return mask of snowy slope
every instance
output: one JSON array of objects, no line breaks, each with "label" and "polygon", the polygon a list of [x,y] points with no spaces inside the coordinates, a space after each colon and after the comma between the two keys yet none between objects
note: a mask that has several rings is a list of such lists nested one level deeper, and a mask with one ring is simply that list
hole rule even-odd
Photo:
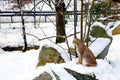
[{"label": "snowy slope", "polygon": [[[74,70],[81,73],[87,74],[91,73],[95,73],[96,77],[100,80],[120,80],[120,70],[119,65],[120,67],[120,61],[119,56],[120,56],[119,52],[120,52],[119,46],[120,42],[117,41],[120,39],[120,35],[115,35],[117,36],[113,36],[113,41],[111,46],[110,47],[109,54],[108,52],[107,60],[103,60],[99,59],[97,60],[98,64],[96,67],[86,67],[82,65],[77,65],[76,62],[77,59],[73,59],[73,61],[69,61],[65,63],[60,64],[56,64],[50,63],[52,64],[47,64],[46,66],[42,66],[37,68],[36,67],[39,51],[40,50],[31,50],[24,53],[15,51],[13,52],[5,52],[1,50],[0,53],[3,53],[1,54],[0,55],[0,80],[31,80],[37,76],[41,73],[45,71],[46,71],[52,75],[53,76],[53,80],[55,80],[54,77],[51,72],[51,69],[55,71],[60,77],[63,80],[67,80],[67,79],[71,80],[75,80],[75,78],[74,78],[63,69],[64,67],[67,68]],[[110,62],[111,64],[107,63]],[[63,75],[64,73],[65,75],[65,76]]]}]

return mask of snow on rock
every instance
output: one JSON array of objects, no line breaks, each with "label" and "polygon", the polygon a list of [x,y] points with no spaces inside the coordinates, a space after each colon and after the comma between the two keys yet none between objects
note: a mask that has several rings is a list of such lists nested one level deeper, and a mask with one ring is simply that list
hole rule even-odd
[{"label": "snow on rock", "polygon": [[[58,76],[59,74],[60,80],[67,80],[65,79],[72,80],[77,80],[65,70],[64,67],[63,67],[60,65],[53,64],[49,66],[51,67],[51,68]],[[67,75],[67,76],[66,77],[66,75]]]},{"label": "snow on rock", "polygon": [[[38,76],[42,73],[46,71],[46,72],[50,73],[51,77],[52,75],[53,80],[55,80],[55,76],[53,74],[51,70],[52,70],[59,76],[61,80],[68,80],[66,79],[72,80],[76,80],[73,76],[67,73],[64,69],[64,68],[68,68],[72,70],[76,70],[74,71],[85,74],[94,73],[98,79],[101,78],[102,75],[109,73],[111,73],[112,69],[110,65],[109,65],[107,61],[103,60],[97,60],[98,64],[96,67],[88,67],[81,65],[76,64],[76,59],[73,60],[65,63],[57,64],[51,63],[47,64],[44,66],[43,66],[36,68],[36,65],[38,60],[37,60],[38,58],[39,50],[31,50],[24,53],[20,52],[4,52],[4,54],[1,54],[0,57],[0,64],[3,64],[1,65],[0,66],[0,80],[31,80]],[[52,44],[51,46],[53,46]]]},{"label": "snow on rock", "polygon": [[113,60],[118,59],[119,60],[120,53],[119,55],[120,49],[120,41],[119,43],[120,39],[120,35],[114,35],[113,38],[113,43],[112,41],[111,45],[109,49],[109,53],[108,51],[109,54],[105,57],[107,57],[107,59]]},{"label": "snow on rock", "polygon": [[96,67],[87,67],[83,65],[77,64],[76,65],[76,60],[74,60],[70,62],[63,66],[66,68],[68,68],[75,71],[79,73],[86,74],[93,74],[94,73],[96,75],[97,79],[101,78],[101,76],[105,74],[110,73],[112,72],[112,68],[108,62],[104,60],[98,59],[97,58],[97,63],[98,63]]},{"label": "snow on rock", "polygon": [[[46,67],[48,67],[49,71],[47,69],[46,72],[51,73],[51,70],[55,72],[60,78],[62,80],[68,80],[66,79],[71,80],[76,80],[72,75],[68,74],[68,72],[63,68],[67,68],[82,74],[95,74],[97,78],[98,79],[103,78],[100,76],[104,76],[103,75],[108,73],[112,73],[112,68],[108,62],[103,60],[99,60],[98,58],[97,63],[99,64],[95,67],[87,67],[80,64],[76,64],[76,59],[72,60],[74,61],[65,62],[67,63],[57,64],[52,63],[46,64],[45,68]],[[36,71],[40,70],[44,70],[40,67],[38,67],[39,69]]]},{"label": "snow on rock", "polygon": [[89,47],[90,49],[94,54],[96,58],[99,54],[99,52],[100,54],[102,50],[103,52],[103,50],[107,45],[108,47],[109,42],[110,44],[110,39],[106,38],[100,38],[96,39]]},{"label": "snow on rock", "polygon": [[[120,67],[119,69],[120,62],[119,58],[120,54],[119,55],[120,50],[119,47],[120,35],[115,35],[117,36],[113,36],[113,41],[110,47],[109,54],[108,52],[107,60],[97,59],[97,61],[98,65],[95,67],[87,67],[83,65],[77,64],[76,63],[77,59],[72,59],[74,60],[65,63],[57,64],[51,63],[44,66],[43,66],[36,68],[36,65],[38,60],[39,50],[31,50],[24,53],[16,51],[14,52],[7,52],[1,51],[5,54],[0,54],[0,80],[32,80],[36,77],[38,76],[45,71],[49,73],[50,73],[51,77],[52,75],[53,80],[55,80],[55,76],[53,74],[51,70],[53,70],[59,77],[60,75],[60,79],[65,80],[69,79],[70,80],[75,80],[75,78],[71,75],[67,73],[64,69],[65,68],[67,68],[83,74],[90,74],[94,73],[96,75],[97,79],[102,80],[119,80],[120,78],[119,76],[120,72]],[[53,46],[56,47],[54,44],[49,44],[49,46]],[[57,47],[57,49],[61,48],[59,47]]]},{"label": "snow on rock", "polygon": [[91,26],[91,30],[92,28],[92,27],[97,26],[98,26],[104,29],[106,26],[99,22],[94,22]]},{"label": "snow on rock", "polygon": [[107,25],[107,26],[102,24],[101,22],[95,22],[91,25],[91,29],[92,31],[93,27],[97,26],[103,28],[109,36],[112,36],[112,32],[110,28],[111,25],[113,25],[113,23]]},{"label": "snow on rock", "polygon": [[120,41],[119,43],[120,39],[120,35],[117,35],[113,36],[113,41],[110,47],[110,49],[107,56],[106,57],[107,59],[115,69],[114,69],[116,73],[117,71],[120,75],[120,67],[119,69],[120,63],[120,58],[119,60],[120,56],[120,52],[119,54],[120,50]]},{"label": "snow on rock", "polygon": [[117,27],[120,25],[120,21],[116,21],[114,22],[110,22],[108,23],[106,28],[108,35],[112,36],[110,35],[112,35],[112,31]]},{"label": "snow on rock", "polygon": [[110,64],[113,68],[113,73],[111,73],[105,74],[101,80],[120,80],[120,76],[119,78],[120,74],[120,67],[119,69],[120,65],[120,52],[119,54],[120,50],[120,41],[119,43],[120,39],[120,35],[114,35],[113,37],[113,41],[109,49],[108,56],[107,54],[106,58],[109,62]]},{"label": "snow on rock", "polygon": [[113,30],[117,27],[118,27],[119,24],[120,26],[120,21],[115,21],[117,22],[113,22],[112,26],[114,26],[110,29]]},{"label": "snow on rock", "polygon": [[49,73],[51,76],[53,80],[57,80],[56,79],[52,71],[50,66],[48,65],[44,66],[43,66],[36,68],[36,69],[34,73],[34,78],[39,76],[41,74],[45,72]]},{"label": "snow on rock", "polygon": [[55,48],[57,51],[58,49],[58,51],[63,59],[66,61],[64,62],[70,61],[70,59],[69,54],[62,48],[63,47],[55,44],[56,43],[49,42],[45,43],[45,42],[41,44],[40,49],[41,51],[42,46],[51,47]]}]

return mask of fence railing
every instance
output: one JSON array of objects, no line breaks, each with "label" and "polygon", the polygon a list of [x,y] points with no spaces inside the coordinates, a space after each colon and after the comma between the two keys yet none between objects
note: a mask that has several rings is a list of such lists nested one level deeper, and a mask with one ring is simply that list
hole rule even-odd
[{"label": "fence railing", "polygon": [[[0,17],[11,17],[11,22],[13,22],[12,19],[14,17],[26,16],[31,17],[44,16],[45,18],[44,17],[45,20],[44,21],[46,22],[46,17],[49,16],[55,16],[56,14],[56,12],[54,11],[45,11],[39,12],[41,11],[34,11],[36,12],[32,11],[33,12],[27,11],[23,11],[23,14],[20,14],[20,11],[0,11]],[[74,11],[68,11],[67,15],[74,15]],[[82,12],[78,11],[77,10],[76,15],[80,15],[81,13]]]}]

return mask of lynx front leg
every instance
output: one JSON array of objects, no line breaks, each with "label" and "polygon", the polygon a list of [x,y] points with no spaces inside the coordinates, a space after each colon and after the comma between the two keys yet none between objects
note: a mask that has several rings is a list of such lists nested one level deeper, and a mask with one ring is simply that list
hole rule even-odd
[{"label": "lynx front leg", "polygon": [[82,56],[80,56],[79,55],[77,64],[82,64]]}]

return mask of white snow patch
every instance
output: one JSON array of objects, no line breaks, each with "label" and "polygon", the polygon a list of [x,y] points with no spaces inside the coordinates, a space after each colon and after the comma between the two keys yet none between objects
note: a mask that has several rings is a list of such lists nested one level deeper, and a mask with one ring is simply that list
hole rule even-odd
[{"label": "white snow patch", "polygon": [[89,46],[90,50],[94,53],[95,57],[99,55],[99,52],[100,54],[102,50],[103,52],[103,50],[107,45],[108,47],[109,42],[110,44],[110,39],[106,38],[99,38],[97,39]]}]

